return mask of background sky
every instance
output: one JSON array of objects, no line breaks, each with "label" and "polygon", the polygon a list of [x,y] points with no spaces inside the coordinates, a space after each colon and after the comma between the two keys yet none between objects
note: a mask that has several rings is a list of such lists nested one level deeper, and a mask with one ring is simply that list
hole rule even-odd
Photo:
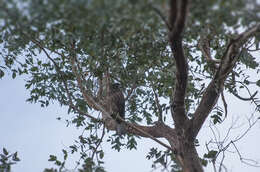
[{"label": "background sky", "polygon": [[[56,104],[51,105],[46,108],[41,108],[39,104],[32,104],[25,102],[29,95],[29,91],[24,88],[25,80],[19,77],[13,80],[9,74],[0,80],[0,150],[4,147],[9,151],[13,152],[18,151],[18,156],[22,161],[12,167],[12,172],[42,172],[44,168],[48,168],[53,167],[53,163],[47,161],[50,154],[56,155],[62,160],[62,155],[61,150],[67,148],[72,145],[74,140],[80,135],[81,131],[72,126],[66,127],[66,123],[55,118],[60,117],[67,119],[71,118],[67,113],[65,109]],[[151,162],[145,158],[150,147],[159,145],[148,139],[144,139],[139,142],[138,149],[133,151],[125,150],[118,152],[110,149],[110,144],[103,143],[102,145],[105,151],[105,167],[108,172],[121,172],[119,171],[130,172],[134,171],[143,172],[148,172],[152,171],[151,166]],[[222,136],[224,136],[234,120],[237,120],[235,128],[230,136],[230,139],[234,138],[242,133],[247,129],[248,125],[247,117],[251,115],[253,108],[249,103],[241,102],[234,99],[234,97],[226,96],[228,104],[229,112],[228,117],[223,124],[217,126]],[[259,147],[260,139],[260,123],[257,123],[252,129],[237,145],[243,157],[256,160],[260,163],[260,151]],[[242,172],[246,171],[255,172],[259,172],[260,168],[251,167],[240,162],[238,155],[233,152],[227,152],[225,161],[224,163],[230,172]],[[204,154],[206,141],[213,137],[209,127],[209,121],[204,126],[198,137],[201,146],[198,147],[198,151],[201,156]],[[79,158],[76,156],[72,156],[67,163],[67,167],[73,169],[75,166],[75,162]],[[206,171],[211,172],[214,170],[210,164]]]}]

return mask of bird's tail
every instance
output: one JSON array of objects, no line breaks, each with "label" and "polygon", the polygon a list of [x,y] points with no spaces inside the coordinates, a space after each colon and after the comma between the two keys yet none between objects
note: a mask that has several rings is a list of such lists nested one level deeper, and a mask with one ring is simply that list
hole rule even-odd
[{"label": "bird's tail", "polygon": [[117,123],[116,129],[116,133],[120,136],[126,134],[126,126],[122,123]]}]

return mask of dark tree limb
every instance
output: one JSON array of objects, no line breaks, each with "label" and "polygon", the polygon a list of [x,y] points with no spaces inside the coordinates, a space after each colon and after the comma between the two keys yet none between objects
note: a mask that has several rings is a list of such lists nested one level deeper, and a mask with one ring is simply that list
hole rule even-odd
[{"label": "dark tree limb", "polygon": [[260,31],[260,24],[258,24],[253,27],[248,29],[240,34],[234,39],[231,40],[229,44],[228,44],[225,52],[221,59],[221,62],[219,67],[213,79],[208,86],[205,91],[201,100],[201,101],[194,114],[194,118],[193,119],[192,124],[193,137],[195,138],[209,114],[215,105],[218,99],[221,92],[223,91],[224,83],[227,77],[234,67],[238,59],[237,57],[239,54],[241,48],[246,41],[255,34],[255,33]]},{"label": "dark tree limb", "polygon": [[172,116],[175,123],[176,129],[180,129],[184,127],[184,125],[183,125],[187,119],[185,112],[185,101],[184,103],[186,89],[187,85],[188,72],[188,68],[187,59],[184,54],[182,42],[182,35],[183,33],[186,20],[188,11],[188,0],[171,0],[170,3],[170,16],[169,20],[171,30],[169,32],[169,39],[171,50],[172,50],[176,66],[176,80],[173,93],[171,109],[172,111]]},{"label": "dark tree limb", "polygon": [[177,133],[177,141],[170,139],[169,140],[172,147],[177,145],[177,152],[176,157],[184,172],[202,172],[203,170],[195,147],[193,143],[194,139],[191,136],[191,129],[188,124],[190,123],[186,115],[185,108],[185,95],[187,86],[188,74],[188,67],[187,58],[184,54],[183,45],[183,37],[182,35],[184,31],[188,10],[188,0],[170,0],[170,29],[169,38],[170,46],[173,54],[176,67],[176,71],[175,75],[176,79],[173,94],[171,100],[171,111],[175,126],[175,129]]}]

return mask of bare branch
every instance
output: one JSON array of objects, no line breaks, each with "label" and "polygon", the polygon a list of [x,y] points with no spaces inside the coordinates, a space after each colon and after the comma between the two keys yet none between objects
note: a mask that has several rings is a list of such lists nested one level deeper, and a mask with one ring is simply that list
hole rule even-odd
[{"label": "bare branch", "polygon": [[256,165],[259,164],[257,161],[251,159],[243,158],[239,150],[236,145],[232,140],[231,143],[235,149],[238,155],[241,162],[250,166],[256,167],[260,167],[260,165]]},{"label": "bare branch", "polygon": [[[225,157],[225,151],[232,152],[228,150],[232,145],[235,149],[235,152],[233,150],[232,153],[236,153],[237,153],[242,163],[244,163],[251,166],[259,167],[258,162],[251,159],[246,158],[242,157],[242,155],[241,153],[235,144],[235,143],[239,141],[244,137],[246,136],[248,132],[252,129],[252,127],[256,125],[259,120],[259,118],[254,119],[254,112],[248,119],[248,123],[249,125],[241,134],[237,136],[233,139],[230,139],[230,140],[226,145],[226,143],[229,138],[228,137],[231,132],[232,129],[236,129],[235,128],[234,126],[237,121],[238,120],[233,121],[232,119],[232,123],[223,139],[221,141],[220,138],[217,138],[216,134],[212,127],[211,126],[210,128],[213,134],[214,138],[214,142],[212,141],[206,144],[206,147],[210,144],[212,143],[216,145],[218,150],[218,152],[216,155],[216,160],[221,153],[222,155],[222,159],[221,157],[219,171],[221,171],[223,167],[224,170],[225,168],[223,164],[223,161]],[[215,127],[216,131],[218,132],[218,131],[215,125],[213,127]]]},{"label": "bare branch", "polygon": [[223,171],[222,170],[222,168],[224,168],[226,172],[227,170],[224,165],[223,163],[225,158],[225,151],[223,151],[222,154],[222,158],[219,165],[219,172]]},{"label": "bare branch", "polygon": [[236,85],[234,84],[238,83],[242,85],[247,91],[250,97],[246,98],[239,95],[232,89],[229,90],[233,95],[241,100],[246,101],[253,101],[256,106],[258,106],[257,102],[255,100],[255,96],[257,95],[258,91],[254,91],[256,92],[252,94],[250,90],[246,84],[240,81],[236,81],[235,79],[235,75],[232,71],[231,82],[234,86],[235,87]]},{"label": "bare branch", "polygon": [[93,159],[95,154],[96,153],[98,148],[102,142],[105,135],[105,125],[103,125],[103,128],[101,137],[98,143],[94,149],[94,150],[92,154],[91,159]]}]

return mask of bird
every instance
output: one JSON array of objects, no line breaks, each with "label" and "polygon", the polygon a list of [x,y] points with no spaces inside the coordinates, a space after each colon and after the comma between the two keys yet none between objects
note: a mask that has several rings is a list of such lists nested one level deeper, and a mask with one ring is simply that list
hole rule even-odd
[{"label": "bird", "polygon": [[121,89],[121,85],[118,83],[112,83],[114,84],[110,84],[110,88],[109,89],[107,103],[109,106],[112,118],[115,119],[116,123],[116,133],[120,136],[127,133],[126,132],[125,126],[119,118],[119,116],[123,119],[125,119],[125,101],[124,97],[123,92]]}]

